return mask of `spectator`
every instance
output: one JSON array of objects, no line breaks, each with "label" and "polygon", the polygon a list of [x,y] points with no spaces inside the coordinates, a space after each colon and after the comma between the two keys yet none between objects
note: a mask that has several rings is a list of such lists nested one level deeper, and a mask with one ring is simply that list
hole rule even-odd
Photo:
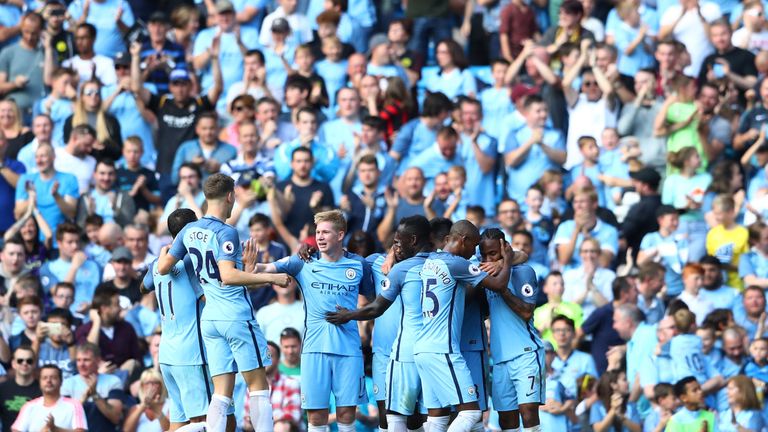
[{"label": "spectator", "polygon": [[[730,25],[725,20],[718,20],[705,27],[708,31],[710,40],[715,52],[704,58],[701,69],[698,74],[700,82],[719,80],[735,85],[741,95],[746,90],[754,87],[757,82],[757,71],[754,66],[755,62],[754,54],[742,48],[734,47],[731,41],[732,33]],[[717,63],[720,67],[716,68]]]},{"label": "spectator", "polygon": [[443,126],[438,130],[435,143],[420,153],[413,156],[406,167],[411,168],[420,168],[425,178],[427,191],[433,189],[434,179],[439,173],[446,172],[453,167],[464,165],[463,157],[458,151],[459,135],[452,126]]},{"label": "spectator", "polygon": [[181,208],[188,208],[192,210],[201,217],[203,213],[201,207],[205,199],[201,186],[202,178],[202,172],[199,166],[195,164],[187,162],[182,164],[178,170],[179,183],[176,189],[177,193],[167,201],[162,215],[160,219],[158,232],[163,233],[167,232],[167,216],[171,214],[174,210]]},{"label": "spectator", "polygon": [[613,327],[613,314],[615,309],[623,304],[637,305],[637,291],[634,285],[625,277],[621,277],[614,280],[612,287],[612,294],[613,300],[598,308],[588,317],[577,331],[577,335],[579,339],[587,335],[592,335],[591,353],[599,373],[604,373],[608,366],[607,356],[615,352],[623,342]]},{"label": "spectator", "polygon": [[110,264],[115,276],[111,280],[103,282],[97,288],[97,292],[104,288],[115,289],[119,292],[120,301],[119,301],[121,308],[126,309],[138,303],[141,299],[140,286],[141,282],[132,266],[134,257],[128,248],[122,246],[113,250],[111,254]]},{"label": "spectator", "polygon": [[748,339],[753,339],[757,332],[759,326],[765,324],[766,318],[764,313],[766,305],[766,296],[762,289],[757,287],[748,286],[742,294],[742,304],[740,308],[738,305],[734,308],[734,322],[745,329]]},{"label": "spectator", "polygon": [[0,56],[0,93],[5,97],[12,97],[18,105],[23,117],[28,123],[32,117],[32,108],[36,98],[43,93],[44,88],[42,68],[35,66],[43,64],[43,49],[39,45],[40,37],[43,26],[43,18],[36,13],[25,14],[20,21],[20,29],[21,37],[18,42],[5,48]]},{"label": "spectator", "polygon": [[278,180],[284,181],[291,176],[292,168],[290,163],[293,152],[300,147],[310,150],[313,157],[312,177],[320,182],[329,183],[339,170],[339,158],[329,143],[321,141],[322,137],[318,136],[318,115],[311,107],[299,108],[296,118],[298,137],[289,142],[284,142],[277,147],[275,154],[275,168]]},{"label": "spectator", "polygon": [[722,16],[719,6],[715,3],[703,0],[686,0],[677,5],[672,5],[665,11],[660,13],[660,29],[657,37],[662,40],[670,36],[683,43],[690,55],[690,65],[683,70],[688,76],[698,76],[706,57],[715,50],[707,34],[707,29],[711,29],[710,24]]},{"label": "spectator", "polygon": [[578,383],[576,378],[586,374],[596,376],[597,372],[593,358],[587,353],[574,349],[576,329],[572,320],[562,315],[553,317],[551,325],[553,335],[556,341],[556,357],[552,364],[552,368],[560,374],[560,379],[566,389],[566,395],[574,398],[577,394]]},{"label": "spectator", "polygon": [[91,154],[96,146],[96,131],[90,126],[86,124],[82,124],[74,127],[69,137],[66,147],[57,148],[55,158],[54,165],[57,171],[62,171],[74,175],[77,180],[80,195],[87,193],[90,189],[90,185],[95,169],[97,161]]},{"label": "spectator", "polygon": [[[369,153],[363,153],[357,160],[349,174],[356,173],[357,181],[340,200],[340,207],[345,213],[347,219],[349,234],[356,231],[361,230],[368,233],[375,234],[386,210],[386,202],[385,193],[379,185],[389,183],[380,181],[382,175],[377,156]],[[371,126],[363,126],[365,135],[365,128]]]},{"label": "spectator", "polygon": [[93,430],[111,431],[116,429],[122,417],[123,404],[122,399],[121,380],[116,376],[99,372],[99,365],[102,359],[98,346],[91,343],[84,343],[77,346],[76,359],[78,374],[64,380],[61,386],[61,395],[82,403],[88,425]]},{"label": "spectator", "polygon": [[159,194],[158,183],[155,172],[146,167],[143,162],[143,142],[138,136],[132,135],[124,140],[123,151],[123,160],[125,164],[117,169],[116,178],[118,191],[125,192],[131,197],[138,213],[150,211],[150,205],[158,205],[162,203],[162,199]]},{"label": "spectator", "polygon": [[18,300],[17,305],[18,314],[24,326],[21,332],[10,337],[8,342],[9,348],[13,351],[22,346],[30,346],[37,340],[37,328],[40,322],[42,314],[42,300],[35,295],[22,297]]},{"label": "spectator", "polygon": [[95,131],[96,140],[93,144],[93,148],[89,153],[97,159],[108,158],[116,160],[122,156],[122,141],[120,125],[115,117],[105,111],[102,104],[101,95],[101,84],[97,81],[89,80],[81,85],[78,98],[75,102],[73,114],[65,120],[63,131],[64,142],[69,142],[73,129],[79,126],[88,126]]},{"label": "spectator", "polygon": [[18,151],[34,138],[34,134],[26,127],[22,123],[23,119],[17,103],[12,99],[0,101],[0,127],[6,143],[6,158],[17,159]]},{"label": "spectator", "polygon": [[744,282],[745,286],[757,286],[763,288],[768,287],[768,267],[763,263],[768,263],[768,225],[762,222],[757,222],[749,227],[749,239],[752,246],[749,252],[745,253],[741,258],[739,262],[739,276]]},{"label": "spectator", "polygon": [[596,192],[592,189],[582,189],[576,192],[573,199],[574,219],[565,221],[559,225],[554,237],[557,258],[561,266],[569,268],[578,264],[580,260],[574,253],[585,238],[592,237],[598,240],[601,247],[599,262],[604,267],[610,267],[611,262],[618,252],[618,234],[617,230],[597,217],[597,211],[598,205]]},{"label": "spectator", "polygon": [[749,251],[749,234],[746,228],[735,223],[736,211],[733,198],[729,195],[721,194],[716,197],[713,203],[713,211],[717,225],[712,228],[707,234],[706,243],[707,253],[716,257],[722,263],[727,275],[727,285],[737,289],[743,288],[743,284],[738,274],[738,267],[741,255]]},{"label": "spectator", "polygon": [[557,339],[554,334],[553,326],[555,317],[561,315],[571,319],[574,323],[574,330],[579,327],[583,321],[583,312],[581,306],[575,303],[563,300],[562,298],[564,291],[564,283],[562,275],[557,271],[553,271],[544,278],[542,290],[546,295],[546,303],[536,308],[534,312],[534,325],[541,334],[541,338],[557,345]]},{"label": "spectator", "polygon": [[65,17],[67,11],[65,5],[57,1],[53,0],[51,1],[46,1],[45,5],[40,12],[45,21],[45,29],[41,36],[41,40],[44,44],[44,51],[50,47],[55,51],[55,55],[54,59],[56,64],[61,64],[66,60],[76,55],[75,40],[74,36],[71,32],[64,29]]},{"label": "spectator", "polygon": [[297,290],[298,286],[293,282],[286,287],[281,287],[273,284],[272,288],[276,294],[274,302],[259,309],[256,315],[257,322],[264,333],[266,340],[274,342],[279,342],[280,336],[286,328],[291,328],[297,330],[301,336],[304,332],[303,310],[304,304],[302,300],[297,297]]},{"label": "spectator", "polygon": [[69,310],[70,305],[61,299],[66,299],[71,303],[74,292],[72,284],[60,283],[53,288],[52,295],[56,307],[48,313],[44,322],[37,326],[37,332],[36,337],[31,346],[37,358],[37,365],[42,368],[46,365],[54,365],[59,368],[64,378],[68,378],[75,373],[74,362],[75,355],[74,334],[72,330],[73,318]]},{"label": "spectator", "polygon": [[399,186],[395,192],[391,191],[385,193],[385,198],[387,207],[385,215],[377,230],[377,234],[380,242],[385,242],[389,236],[396,227],[396,223],[405,216],[415,214],[424,215],[424,203],[425,199],[424,194],[425,178],[422,170],[418,167],[410,167],[399,179]]},{"label": "spectator", "polygon": [[521,52],[525,41],[533,38],[539,31],[535,18],[535,14],[532,8],[522,1],[514,0],[501,9],[499,33],[501,56],[509,62],[512,62]]},{"label": "spectator", "polygon": [[441,92],[451,99],[461,95],[474,98],[477,94],[477,89],[474,77],[469,70],[467,70],[468,65],[460,45],[452,39],[446,39],[438,43],[435,47],[437,63],[440,69],[438,75],[425,80],[424,84],[427,90],[434,93]]},{"label": "spectator", "polygon": [[663,139],[653,135],[652,131],[654,122],[663,102],[656,94],[655,90],[658,84],[653,71],[648,69],[641,69],[634,76],[634,90],[637,95],[633,103],[624,103],[617,125],[617,131],[622,136],[632,136],[638,140],[642,151],[639,159],[644,165],[657,170],[662,169],[665,165],[665,143]]},{"label": "spectator", "polygon": [[300,380],[300,373],[301,349],[302,339],[300,333],[295,329],[288,327],[280,335],[280,342],[281,357],[278,368],[280,373],[297,380]]},{"label": "spectator", "polygon": [[636,257],[640,249],[642,239],[648,234],[658,230],[658,224],[648,223],[648,215],[655,215],[658,209],[662,204],[658,188],[661,182],[661,178],[657,171],[651,168],[645,168],[630,173],[634,189],[640,196],[640,201],[632,206],[629,210],[622,224],[621,231],[621,236],[627,241],[627,246],[631,248]]},{"label": "spectator", "polygon": [[171,178],[174,156],[182,143],[194,138],[196,133],[193,127],[197,119],[202,113],[213,109],[222,91],[221,69],[219,63],[219,41],[211,45],[211,67],[213,78],[213,82],[207,94],[196,97],[193,96],[190,74],[184,69],[174,69],[169,76],[170,84],[170,95],[159,96],[152,94],[142,86],[142,79],[140,71],[140,45],[136,44],[131,46],[131,89],[158,119],[158,129],[156,141],[164,144],[158,147],[158,156],[156,170],[160,175],[160,183],[161,195],[167,199],[172,193],[174,183]]},{"label": "spectator", "polygon": [[[149,17],[147,28],[149,38],[142,44],[141,56],[144,82],[153,84],[159,94],[168,93],[169,78],[170,72],[175,69],[187,69],[185,54],[183,47],[167,39],[170,23],[165,13],[161,11],[155,11]],[[130,61],[127,66],[130,67]]]},{"label": "spectator", "polygon": [[35,376],[37,372],[35,352],[28,346],[22,346],[15,349],[11,361],[11,366],[14,372],[13,378],[0,384],[0,419],[3,425],[3,432],[9,432],[12,430],[22,430],[15,427],[15,422],[19,419],[24,420],[20,413],[24,406],[28,402],[41,396],[41,388]]},{"label": "spectator", "polygon": [[[203,181],[208,175],[218,173],[223,164],[237,157],[237,150],[232,145],[219,141],[218,118],[215,112],[201,113],[196,119],[195,130],[198,139],[185,142],[179,147],[175,154],[172,171],[177,174],[183,163],[193,163],[201,167],[203,174]],[[173,184],[178,184],[179,180],[178,174],[172,177]]]},{"label": "spectator", "polygon": [[580,244],[579,254],[581,261],[581,265],[566,270],[563,274],[563,281],[565,289],[563,295],[564,300],[580,305],[583,311],[584,319],[588,319],[594,311],[613,300],[612,287],[616,275],[613,271],[602,267],[599,262],[599,257],[601,252],[600,243],[594,239],[587,239]]},{"label": "spectator", "polygon": [[170,426],[166,401],[168,395],[160,372],[153,369],[147,369],[141,375],[139,382],[138,398],[139,403],[129,409],[123,424],[123,430],[127,432],[147,432],[159,430],[167,430]]},{"label": "spectator", "polygon": [[312,26],[308,18],[303,14],[297,10],[298,1],[294,0],[279,0],[277,8],[271,13],[265,17],[261,27],[261,31],[258,40],[259,44],[263,46],[272,46],[272,40],[270,31],[275,21],[281,18],[287,20],[291,30],[291,35],[289,39],[289,44],[295,48],[301,45],[312,41],[313,37],[312,32]]},{"label": "spectator", "polygon": [[82,224],[87,217],[95,214],[99,215],[107,223],[114,222],[122,226],[132,221],[136,213],[136,204],[128,192],[116,190],[116,169],[113,161],[109,159],[102,159],[96,165],[94,176],[94,186],[88,193],[81,196],[78,205],[76,220]]},{"label": "spectator", "polygon": [[[113,56],[124,49],[118,50],[111,54],[106,54],[95,51],[95,43],[97,39],[97,29],[93,24],[82,22],[76,26],[74,34],[76,52],[77,54],[63,61],[61,64],[64,68],[70,68],[76,71],[79,76],[80,84],[97,78],[102,85],[111,85],[116,83],[116,79]],[[49,63],[49,67],[54,66]]]},{"label": "spectator", "polygon": [[584,9],[581,2],[574,0],[565,0],[560,4],[559,9],[558,19],[554,21],[552,26],[543,34],[541,42],[546,46],[547,52],[551,55],[556,53],[564,43],[569,42],[579,45],[582,40],[589,40],[594,41],[594,35],[588,30],[582,27],[581,23],[584,16]]},{"label": "spectator", "polygon": [[22,406],[18,417],[11,427],[14,432],[28,432],[46,429],[64,429],[76,432],[84,432],[89,429],[83,407],[78,400],[67,397],[62,397],[61,390],[63,378],[61,370],[52,364],[40,367],[40,390],[43,396],[27,402]]},{"label": "spectator", "polygon": [[425,98],[420,118],[411,120],[402,127],[392,145],[390,153],[393,159],[400,161],[403,166],[408,163],[408,159],[424,150],[435,142],[437,131],[444,122],[452,108],[452,104],[449,98],[441,93],[431,93]]},{"label": "spectator", "polygon": [[[271,391],[270,399],[272,404],[273,417],[276,430],[292,430],[298,427],[301,418],[300,399],[300,390],[298,381],[292,377],[284,375],[279,369],[281,354],[280,348],[275,342],[269,341],[268,346],[273,361],[272,365],[265,368]],[[243,424],[245,431],[251,425],[249,417],[247,415]],[[246,406],[245,411],[248,412],[248,406],[249,402],[246,398]]]},{"label": "spectator", "polygon": [[75,297],[70,309],[72,313],[83,313],[88,309],[96,287],[101,279],[101,271],[95,262],[87,258],[80,245],[81,230],[77,225],[67,222],[58,225],[56,229],[56,239],[59,246],[59,259],[45,262],[40,270],[40,280],[44,288],[48,290],[59,282],[66,282],[75,285]]},{"label": "spectator", "polygon": [[[129,378],[140,366],[141,358],[137,336],[132,326],[121,318],[120,291],[112,287],[102,287],[93,295],[93,300],[89,314],[90,322],[79,327],[75,333],[75,338],[79,345],[87,342],[98,346],[100,355],[109,365],[108,368],[112,370],[118,369],[126,373]],[[78,351],[78,359],[82,352]],[[82,371],[78,370],[82,376]]]},{"label": "spectator", "polygon": [[53,124],[50,116],[43,114],[39,114],[32,120],[32,131],[34,138],[27,144],[19,150],[16,159],[25,166],[26,172],[33,173],[37,172],[37,168],[35,165],[35,153],[40,143],[50,143],[52,139]]},{"label": "spectator", "polygon": [[0,277],[3,281],[3,293],[10,294],[12,288],[19,278],[31,272],[25,268],[26,254],[23,241],[20,237],[13,237],[4,241],[0,255]]}]

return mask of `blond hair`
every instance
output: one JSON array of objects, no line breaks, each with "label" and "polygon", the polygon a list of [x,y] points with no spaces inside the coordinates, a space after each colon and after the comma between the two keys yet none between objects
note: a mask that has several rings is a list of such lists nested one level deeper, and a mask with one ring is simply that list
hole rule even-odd
[{"label": "blond hair", "polygon": [[143,384],[147,381],[153,380],[159,382],[161,387],[160,395],[163,401],[167,398],[167,391],[164,384],[163,379],[160,373],[154,369],[151,368],[146,370],[141,374],[140,379],[140,384],[138,391],[138,399],[143,402],[144,398]]},{"label": "blond hair", "polygon": [[327,222],[331,223],[333,227],[336,231],[343,232],[347,232],[347,223],[342,212],[339,210],[330,210],[317,213],[314,217],[314,221],[315,225],[319,225],[322,222]]},{"label": "blond hair", "polygon": [[[79,96],[74,105],[71,124],[72,128],[81,125],[88,125],[88,115],[82,97],[87,86],[92,85],[97,86],[97,91],[101,91],[101,82],[97,79],[92,79],[82,84],[79,92]],[[97,108],[96,115],[96,139],[102,143],[110,139],[110,135],[107,126],[105,112],[101,105]]]}]

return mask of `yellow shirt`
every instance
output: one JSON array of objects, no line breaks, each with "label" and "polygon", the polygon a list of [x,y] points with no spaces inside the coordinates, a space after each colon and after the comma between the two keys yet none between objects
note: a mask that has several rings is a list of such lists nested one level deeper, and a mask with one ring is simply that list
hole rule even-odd
[{"label": "yellow shirt", "polygon": [[727,271],[727,285],[743,291],[743,282],[740,278],[738,272],[739,261],[742,254],[749,251],[748,230],[742,226],[735,226],[731,229],[727,229],[722,225],[718,225],[710,230],[707,235],[706,242],[707,253],[716,257],[724,264],[729,264],[736,270],[731,270]]}]

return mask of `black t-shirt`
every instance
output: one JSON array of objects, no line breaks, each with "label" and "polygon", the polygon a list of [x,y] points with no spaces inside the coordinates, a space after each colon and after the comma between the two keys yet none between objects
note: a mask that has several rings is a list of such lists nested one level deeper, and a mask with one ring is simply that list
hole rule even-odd
[{"label": "black t-shirt", "polygon": [[104,282],[97,286],[96,291],[105,288],[112,288],[116,289],[121,297],[127,297],[131,302],[131,304],[135,304],[140,301],[142,295],[140,289],[140,280],[136,279],[132,279],[130,283],[127,287],[123,288],[118,287],[114,284],[114,280]]},{"label": "black t-shirt", "polygon": [[29,386],[21,386],[16,383],[14,378],[0,384],[0,397],[2,401],[0,405],[0,419],[2,422],[2,432],[10,432],[12,424],[14,423],[22,406],[28,401],[40,397],[41,393],[38,380],[33,381]]},{"label": "black t-shirt", "polygon": [[20,133],[20,134],[13,138],[7,138],[7,148],[6,157],[13,159],[17,159],[18,154],[21,148],[22,148],[34,139],[34,134],[30,131]]},{"label": "black t-shirt", "polygon": [[307,186],[298,186],[289,179],[278,183],[276,186],[279,190],[284,191],[286,186],[291,184],[294,201],[293,205],[284,217],[286,227],[292,235],[298,237],[302,229],[307,223],[312,221],[314,214],[309,205],[310,198],[314,192],[320,190],[323,194],[321,201],[320,206],[334,206],[334,200],[333,193],[327,183],[324,183],[314,180]]},{"label": "black t-shirt", "polygon": [[63,30],[51,38],[51,44],[54,50],[57,62],[57,64],[61,64],[66,60],[77,54],[76,47],[74,43],[74,37],[72,33]]},{"label": "black t-shirt", "polygon": [[[122,191],[128,192],[132,189],[137,179],[140,175],[144,175],[146,179],[145,186],[151,191],[157,193],[159,190],[159,186],[156,173],[144,167],[140,167],[138,171],[132,171],[124,167],[118,169],[116,175],[118,188]],[[137,195],[133,197],[137,209],[143,209],[149,211],[150,203],[140,192]]]},{"label": "black t-shirt", "polygon": [[190,99],[183,107],[178,106],[169,95],[158,96],[153,94],[150,98],[148,108],[157,115],[158,127],[156,143],[157,151],[157,171],[161,174],[168,174],[172,171],[173,160],[177,150],[183,142],[196,138],[194,127],[197,118],[201,113],[215,109],[207,95]]}]

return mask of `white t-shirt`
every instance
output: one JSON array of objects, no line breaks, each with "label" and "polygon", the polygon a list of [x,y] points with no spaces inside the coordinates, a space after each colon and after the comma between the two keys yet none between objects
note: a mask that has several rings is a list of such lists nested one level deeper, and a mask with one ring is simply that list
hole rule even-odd
[{"label": "white t-shirt", "polygon": [[588,101],[586,94],[580,94],[577,103],[571,108],[569,108],[569,124],[567,136],[567,155],[564,167],[569,170],[574,166],[583,161],[583,157],[579,149],[578,143],[578,139],[583,136],[589,136],[594,137],[598,145],[602,148],[601,139],[602,131],[608,127],[616,127],[618,115],[617,105],[613,110],[609,108],[608,100],[604,97],[596,101]]},{"label": "white t-shirt", "polygon": [[102,55],[95,55],[91,60],[82,60],[79,56],[75,56],[64,61],[61,66],[71,68],[78,72],[79,78],[81,84],[89,80],[93,77],[93,66],[96,65],[95,75],[99,79],[103,86],[113,85],[117,83],[117,79],[113,59]]},{"label": "white t-shirt", "polygon": [[[696,9],[692,9],[685,12],[683,17],[674,28],[672,35],[675,39],[683,43],[690,55],[691,59],[691,64],[684,69],[684,74],[697,77],[704,59],[715,50],[711,43]],[[705,20],[710,23],[722,17],[722,12],[717,4],[709,2],[700,2],[700,11]],[[677,4],[668,8],[664,13],[660,21],[660,26],[663,27],[674,23],[680,16],[683,10],[681,5]]]},{"label": "white t-shirt", "polygon": [[742,27],[734,32],[732,36],[732,45],[742,47],[756,54],[762,50],[768,50],[768,31],[764,30],[760,32],[749,35],[749,39],[747,41],[748,34],[749,34],[746,28]]},{"label": "white t-shirt", "polygon": [[79,191],[81,195],[86,193],[90,190],[90,185],[95,169],[97,163],[94,157],[87,155],[81,159],[67,152],[65,147],[55,149],[55,156],[54,167],[56,171],[73,174],[77,179]]},{"label": "white t-shirt", "polygon": [[279,344],[280,338],[280,334],[286,327],[291,327],[299,331],[303,339],[304,327],[304,313],[302,301],[297,301],[289,305],[284,305],[276,302],[263,307],[258,310],[256,316],[256,320],[266,339]]},{"label": "white t-shirt", "polygon": [[24,403],[15,421],[12,426],[12,430],[17,430],[23,432],[34,432],[42,430],[45,426],[49,414],[53,415],[55,427],[66,429],[88,429],[87,420],[81,403],[77,400],[66,397],[60,397],[55,405],[48,407],[44,405],[43,396]]}]

